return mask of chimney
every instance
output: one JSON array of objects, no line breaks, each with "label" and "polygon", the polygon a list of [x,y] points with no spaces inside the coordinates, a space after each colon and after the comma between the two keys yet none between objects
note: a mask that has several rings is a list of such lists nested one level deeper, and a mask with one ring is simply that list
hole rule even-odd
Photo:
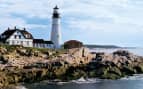
[{"label": "chimney", "polygon": [[14,29],[16,30],[17,29],[15,25]]},{"label": "chimney", "polygon": [[23,28],[24,31],[26,31],[26,28]]},{"label": "chimney", "polygon": [[10,30],[9,26],[8,29],[9,30]]}]

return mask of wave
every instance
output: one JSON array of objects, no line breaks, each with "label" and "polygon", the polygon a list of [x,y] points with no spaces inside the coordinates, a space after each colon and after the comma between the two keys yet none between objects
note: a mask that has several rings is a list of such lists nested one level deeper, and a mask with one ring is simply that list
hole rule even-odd
[{"label": "wave", "polygon": [[29,89],[25,87],[26,86],[19,85],[21,86],[16,86],[15,89]]},{"label": "wave", "polygon": [[[134,76],[130,76],[122,78],[118,80],[111,80],[105,79],[91,78],[86,78],[82,77],[76,80],[73,80],[68,82],[64,82],[60,80],[56,80],[50,81],[48,80],[37,83],[32,84],[35,86],[38,86],[39,84],[42,85],[40,84],[47,85],[51,84],[56,85],[54,84],[58,85],[62,85],[74,83],[77,84],[93,84],[103,82],[116,81],[118,81],[122,80],[120,81],[124,80],[122,81],[127,80],[143,80],[143,74],[135,74]],[[20,85],[21,86],[16,86],[16,88],[14,89],[29,89],[24,86]]]},{"label": "wave", "polygon": [[[91,83],[97,83],[101,81],[103,79],[90,78],[86,78],[82,77],[76,80],[73,80],[66,82],[59,80],[54,80],[50,81],[48,80],[40,82],[41,85],[42,84],[50,84],[54,85],[54,84],[58,85],[62,85],[72,83],[80,84]],[[34,85],[38,85],[39,83],[34,83]]]},{"label": "wave", "polygon": [[[48,81],[50,80],[43,81],[40,83],[53,84],[60,85],[72,83],[80,84],[89,83],[97,83],[101,81],[101,79],[91,78],[86,78],[82,77],[76,80],[73,80],[66,82],[60,80],[56,80]],[[38,83],[33,84],[36,85]]]},{"label": "wave", "polygon": [[130,76],[119,79],[121,80],[143,80],[143,74],[135,74],[134,76]]},{"label": "wave", "polygon": [[82,77],[79,79],[70,81],[73,83],[81,84],[88,83],[97,83],[101,81],[100,79],[94,79],[96,78],[92,79]]}]

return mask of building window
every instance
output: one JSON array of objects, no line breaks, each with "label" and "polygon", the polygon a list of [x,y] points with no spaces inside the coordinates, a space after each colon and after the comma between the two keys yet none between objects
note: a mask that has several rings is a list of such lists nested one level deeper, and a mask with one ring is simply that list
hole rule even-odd
[{"label": "building window", "polygon": [[21,45],[23,45],[23,41],[21,41]]},{"label": "building window", "polygon": [[21,39],[21,35],[19,35],[19,39]]},{"label": "building window", "polygon": [[35,47],[38,47],[38,44],[36,42]]},{"label": "building window", "polygon": [[17,37],[17,35],[14,35],[15,40]]},{"label": "building window", "polygon": [[14,43],[16,42],[12,41],[12,45],[14,45]]},{"label": "building window", "polygon": [[38,47],[40,48],[40,43],[38,43]]},{"label": "building window", "polygon": [[25,34],[26,38],[30,38],[30,35],[26,34],[26,36]]},{"label": "building window", "polygon": [[29,45],[29,42],[27,40],[27,45]]}]

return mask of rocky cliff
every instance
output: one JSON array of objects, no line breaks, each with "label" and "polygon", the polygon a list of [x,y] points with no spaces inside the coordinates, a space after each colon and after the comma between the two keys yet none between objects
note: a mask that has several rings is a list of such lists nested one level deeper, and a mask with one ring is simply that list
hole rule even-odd
[{"label": "rocky cliff", "polygon": [[87,48],[78,48],[65,50],[65,49],[56,50],[48,49],[28,48],[21,47],[15,46],[1,46],[0,49],[0,86],[6,86],[10,84],[16,84],[22,82],[28,83],[30,82],[32,83],[37,81],[46,80],[51,80],[58,79],[62,81],[67,81],[80,78],[81,77],[111,79],[118,79],[122,77],[138,73],[143,73],[143,57],[135,55],[129,52],[124,50],[120,50],[109,54],[105,53],[96,53],[92,54]]},{"label": "rocky cliff", "polygon": [[28,48],[13,46],[2,46],[4,47],[0,47],[0,61],[1,69],[5,67],[11,67],[9,66],[14,67],[23,68],[23,67],[38,63],[43,63],[47,64],[53,62],[53,63],[56,62],[64,62],[70,64],[79,64],[83,63],[84,64],[89,62],[94,56],[90,54],[88,49],[86,48],[78,48],[66,50],[64,49],[57,50],[47,49],[32,48]]}]

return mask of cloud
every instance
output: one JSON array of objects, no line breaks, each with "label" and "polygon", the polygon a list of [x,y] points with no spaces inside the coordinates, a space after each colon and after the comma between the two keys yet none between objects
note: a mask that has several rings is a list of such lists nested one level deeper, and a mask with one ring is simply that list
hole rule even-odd
[{"label": "cloud", "polygon": [[[62,17],[62,30],[64,35],[63,37],[63,41],[68,40],[71,38],[81,40],[87,43],[88,42],[92,43],[101,42],[102,44],[101,40],[106,40],[105,44],[107,42],[115,43],[114,42],[114,40],[118,39],[119,40],[118,44],[120,41],[126,42],[124,41],[131,43],[131,44],[135,42],[140,45],[141,38],[141,34],[143,31],[143,17],[142,19],[143,13],[143,1],[141,0],[88,0],[70,0],[72,1],[64,0],[31,0],[27,1],[23,0],[0,0],[0,12],[1,10],[0,19],[0,32],[4,31],[8,26],[12,27],[16,25],[20,27],[26,27],[31,30],[30,31],[34,33],[35,37],[37,35],[36,33],[42,34],[47,31],[47,34],[41,36],[45,39],[50,32],[51,26],[51,22],[52,8],[56,5],[60,6],[60,10]],[[93,41],[92,38],[96,38],[97,41]],[[84,34],[84,37],[78,35],[80,34]],[[32,19],[37,19],[38,21],[36,22]],[[135,38],[139,40],[130,40]],[[103,35],[103,37],[102,38],[99,36]],[[118,38],[120,37],[124,38],[122,39]],[[69,37],[64,37],[64,36],[68,36]],[[40,29],[40,31],[36,30]],[[99,37],[101,39],[97,39]],[[44,21],[42,20],[45,19]]]}]

